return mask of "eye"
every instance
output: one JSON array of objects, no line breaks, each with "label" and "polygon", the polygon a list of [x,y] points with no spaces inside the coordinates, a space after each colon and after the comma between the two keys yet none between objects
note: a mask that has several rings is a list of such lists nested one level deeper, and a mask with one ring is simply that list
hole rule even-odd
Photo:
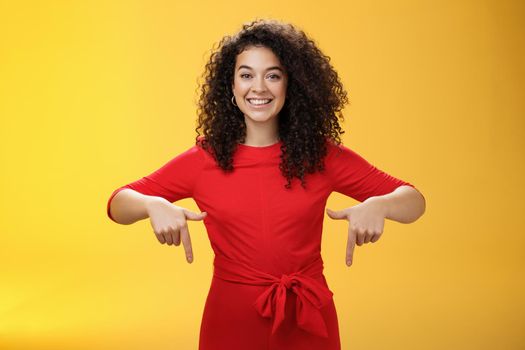
[{"label": "eye", "polygon": [[239,76],[242,78],[246,77],[244,76],[248,76],[251,74],[245,73],[244,73]]},{"label": "eye", "polygon": [[274,79],[279,79],[280,77],[280,76],[276,74],[272,74],[269,76],[273,78],[271,79],[276,78]]}]

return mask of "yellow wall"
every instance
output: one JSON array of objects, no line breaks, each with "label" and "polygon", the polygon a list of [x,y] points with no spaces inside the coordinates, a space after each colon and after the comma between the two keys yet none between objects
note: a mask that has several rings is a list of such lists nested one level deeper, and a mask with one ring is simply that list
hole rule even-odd
[{"label": "yellow wall", "polygon": [[[196,84],[209,50],[225,34],[230,34],[255,17],[272,17],[297,24],[315,39],[337,69],[351,97],[346,112],[344,143],[381,168],[416,185],[427,197],[427,213],[409,226],[388,220],[379,242],[356,247],[354,263],[349,269],[344,263],[347,223],[326,218],[323,245],[326,278],[335,294],[343,349],[360,350],[407,349],[521,349],[525,347],[523,314],[525,310],[523,203],[524,93],[523,1],[389,1],[232,1],[228,2],[128,1],[6,1],[0,1],[0,215],[0,349],[197,349],[200,319],[212,274],[212,252],[202,222],[189,222],[196,261],[191,265],[185,262],[182,247],[160,245],[147,220],[128,226],[114,224],[106,217],[105,206],[110,193],[117,187],[144,176],[193,144],[196,115]],[[334,193],[327,206],[335,210],[357,204],[353,199]],[[197,211],[196,203],[188,199],[176,203]]]}]

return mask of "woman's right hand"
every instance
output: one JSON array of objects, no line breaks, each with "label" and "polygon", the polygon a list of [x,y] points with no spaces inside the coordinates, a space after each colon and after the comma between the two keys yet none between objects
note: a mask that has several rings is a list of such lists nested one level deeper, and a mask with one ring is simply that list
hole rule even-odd
[{"label": "woman's right hand", "polygon": [[187,220],[201,220],[205,218],[207,214],[206,212],[198,213],[193,212],[185,208],[174,205],[165,199],[160,197],[147,203],[147,210],[154,233],[161,244],[167,243],[169,245],[174,245],[179,246],[182,241],[188,263],[192,263],[193,259],[193,255],[190,237],[187,224]]}]

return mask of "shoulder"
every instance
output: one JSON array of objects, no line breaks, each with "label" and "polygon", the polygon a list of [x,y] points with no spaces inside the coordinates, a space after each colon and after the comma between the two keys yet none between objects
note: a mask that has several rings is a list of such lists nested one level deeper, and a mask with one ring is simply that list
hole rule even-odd
[{"label": "shoulder", "polygon": [[178,151],[172,158],[169,163],[173,165],[182,166],[202,166],[206,161],[205,154],[204,156],[204,151],[201,146],[198,139],[194,144],[186,148],[182,151]]},{"label": "shoulder", "polygon": [[328,169],[348,169],[352,168],[355,169],[369,166],[368,162],[361,154],[354,150],[342,144],[338,144],[331,140],[327,140],[327,152],[326,159],[325,163]]},{"label": "shoulder", "polygon": [[200,158],[198,157],[202,158],[205,146],[205,141],[206,143],[204,136],[199,136],[195,139],[195,143],[191,146],[187,148],[180,155],[184,154],[185,155],[189,157]]},{"label": "shoulder", "polygon": [[341,143],[342,144],[337,144],[334,140],[330,139],[327,139],[326,142],[327,153],[326,157],[327,159],[331,159],[338,158],[342,156],[350,157],[358,155],[357,154],[357,153]]},{"label": "shoulder", "polygon": [[215,153],[213,148],[204,135],[200,135],[196,137],[195,145],[194,147],[198,149],[203,158],[206,162],[212,161],[214,164],[214,153]]}]

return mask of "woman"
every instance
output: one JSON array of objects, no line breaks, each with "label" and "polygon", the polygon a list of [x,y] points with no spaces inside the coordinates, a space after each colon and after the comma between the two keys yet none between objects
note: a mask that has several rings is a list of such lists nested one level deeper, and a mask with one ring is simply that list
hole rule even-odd
[{"label": "woman", "polygon": [[[346,260],[348,267],[352,262],[354,246],[377,241],[381,235],[385,218],[407,223],[415,221],[424,212],[425,200],[413,185],[383,172],[340,143],[339,134],[343,133],[338,122],[343,107],[348,101],[338,75],[312,40],[294,26],[273,20],[257,20],[244,26],[237,35],[224,37],[206,65],[199,104],[199,121],[196,144],[151,174],[115,190],[110,197],[107,207],[108,216],[117,223],[129,224],[148,217],[159,243],[179,246],[182,240],[188,263],[194,261],[187,220],[203,220],[214,252],[214,273],[201,322],[199,350],[220,349],[341,349],[338,322],[332,295],[324,276],[320,245],[325,204],[331,192],[335,191],[359,200],[361,204],[338,211],[327,210],[330,218],[350,220]],[[191,196],[203,212],[196,213],[171,203]]]}]

